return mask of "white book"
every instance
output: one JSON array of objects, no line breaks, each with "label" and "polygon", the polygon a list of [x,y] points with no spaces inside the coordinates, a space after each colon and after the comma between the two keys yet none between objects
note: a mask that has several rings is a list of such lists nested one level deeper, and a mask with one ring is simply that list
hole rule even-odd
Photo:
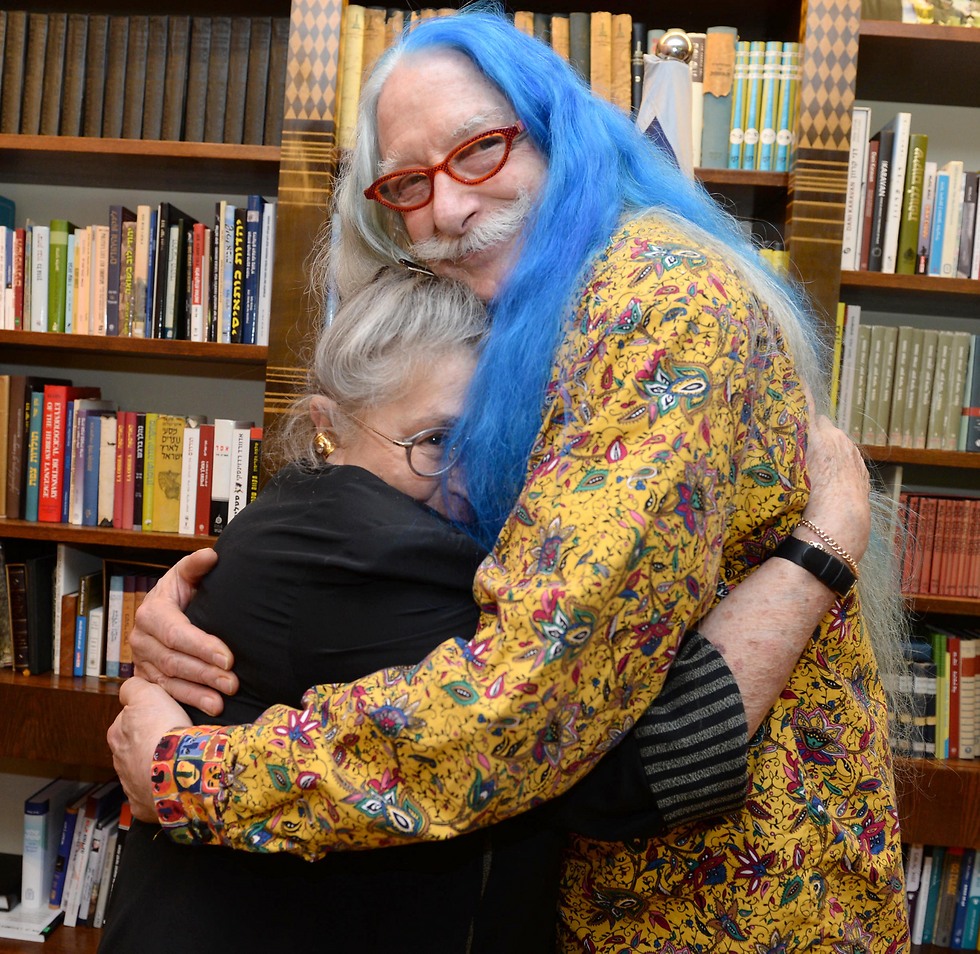
[{"label": "white book", "polygon": [[68,869],[68,875],[62,900],[62,909],[65,913],[64,925],[75,926],[78,921],[83,882],[92,845],[92,838],[97,822],[118,808],[121,790],[117,781],[110,781],[100,786],[89,796],[84,809],[84,819],[80,810],[76,827],[76,834]]},{"label": "white book", "polygon": [[978,207],[977,214],[975,219],[972,252],[972,259],[969,277],[972,279],[980,279],[980,207]]},{"label": "white book", "polygon": [[916,274],[926,274],[929,257],[936,188],[936,180],[939,167],[935,161],[927,160],[924,167],[922,203],[921,207],[919,232],[916,251],[917,255],[915,269]]},{"label": "white book", "polygon": [[103,605],[91,607],[86,628],[86,652],[85,675],[97,678],[103,674],[103,654],[105,643],[105,614]]},{"label": "white book", "polygon": [[57,778],[26,799],[24,805],[24,831],[21,906],[26,910],[38,910],[47,905],[66,805],[77,798],[88,785],[73,779]]},{"label": "white book", "polygon": [[66,462],[66,470],[70,470],[69,499],[69,524],[82,526],[85,463],[84,454],[84,422],[87,415],[97,411],[113,411],[115,404],[105,399],[75,399],[72,421],[72,432],[66,448],[70,453]]},{"label": "white book", "polygon": [[178,529],[178,533],[191,535],[195,533],[196,502],[200,446],[200,427],[189,425],[184,427],[181,470]]},{"label": "white book", "polygon": [[964,190],[964,164],[962,160],[952,160],[941,167],[940,171],[949,173],[949,186],[947,196],[946,216],[943,232],[940,273],[943,277],[955,277],[958,254],[958,249],[962,218]]},{"label": "white book", "polygon": [[122,575],[111,575],[109,580],[108,593],[108,604],[106,614],[105,659],[105,676],[113,678],[118,678],[120,674],[120,668],[122,637],[123,596],[124,582]]},{"label": "white book", "polygon": [[91,229],[92,245],[92,254],[89,309],[89,334],[105,336],[106,332],[106,316],[109,246],[109,225],[92,225]]},{"label": "white book", "polygon": [[149,272],[150,237],[150,223],[153,209],[148,205],[137,205],[133,288],[134,302],[132,332],[132,337],[146,337],[148,308],[147,301],[147,288]]},{"label": "white book", "polygon": [[[916,906],[911,927],[911,944],[916,945],[922,945],[923,933],[927,904],[919,902]],[[931,878],[933,859],[930,853],[923,858],[920,880],[920,887],[929,885]]]},{"label": "white book", "polygon": [[212,475],[211,533],[217,535],[225,528],[229,518],[229,495],[231,480],[231,453],[233,430],[252,426],[252,422],[218,418],[214,422],[214,433]]},{"label": "white book", "polygon": [[172,225],[169,230],[167,260],[166,291],[164,305],[164,315],[161,323],[162,333],[160,337],[174,339],[176,332],[176,296],[178,267],[182,262],[182,258],[180,246],[180,226]]},{"label": "white book", "polygon": [[692,54],[689,63],[691,70],[691,120],[692,142],[692,160],[694,168],[700,167],[701,159],[701,141],[703,130],[704,74],[704,63],[706,40],[706,33],[688,33],[692,46]]},{"label": "white book", "polygon": [[79,923],[90,923],[90,916],[94,913],[97,891],[101,884],[103,869],[107,852],[107,846],[111,833],[118,830],[118,813],[114,816],[97,822],[92,835],[92,841],[81,889],[78,918]]},{"label": "white book", "polygon": [[842,241],[841,270],[857,270],[859,263],[864,204],[863,189],[866,185],[867,152],[871,112],[870,107],[855,106],[852,110],[848,171],[845,198],[845,215]]},{"label": "white book", "polygon": [[97,903],[93,914],[90,920],[90,927],[99,928],[105,924],[105,913],[112,881],[112,876],[119,832],[119,821],[117,817],[110,827],[105,847],[103,851],[103,860],[98,889]]},{"label": "white book", "polygon": [[31,270],[30,274],[31,294],[30,330],[37,332],[48,332],[48,277],[50,246],[50,227],[36,224],[32,227],[31,254]]},{"label": "white book", "polygon": [[[0,292],[5,292],[7,283],[6,278],[9,268],[8,252],[10,229],[6,226],[0,226]],[[0,329],[12,328],[12,314],[10,326],[7,323],[5,294],[0,294]]]},{"label": "white book", "polygon": [[889,173],[885,227],[882,248],[882,272],[894,274],[897,266],[897,251],[909,147],[909,139],[911,127],[911,113],[899,110],[893,120],[894,136]]},{"label": "white book", "polygon": [[64,544],[57,546],[53,586],[53,610],[54,614],[53,635],[53,667],[55,675],[60,673],[61,623],[61,604],[63,595],[78,591],[79,581],[82,575],[98,571],[102,566],[102,557]]},{"label": "white book", "polygon": [[861,316],[861,305],[846,305],[846,312],[841,372],[840,371],[840,392],[838,400],[837,423],[840,428],[847,429],[852,407],[855,382],[856,357]]},{"label": "white book", "polygon": [[[72,900],[73,885],[83,849],[83,844],[87,841],[88,835],[83,838],[88,814],[89,799],[86,798],[85,803],[79,807],[70,851],[67,862],[64,886],[60,906],[61,910],[66,913],[66,923],[68,923],[68,912],[73,902],[77,918],[77,906],[80,884],[81,872],[78,873],[79,883]],[[68,926],[75,923],[74,917]]]},{"label": "white book", "polygon": [[117,418],[115,413],[102,413],[101,418],[99,459],[99,477],[97,515],[97,527],[112,527],[116,481],[116,464]]},{"label": "white book", "polygon": [[74,321],[75,281],[76,248],[77,242],[74,232],[70,232],[67,238],[66,273],[65,333],[73,333]]},{"label": "white book", "polygon": [[274,265],[277,203],[274,199],[266,202],[263,210],[260,240],[259,280],[256,341],[258,345],[267,346],[269,342],[269,333],[271,318],[272,289]]},{"label": "white book", "polygon": [[237,427],[233,429],[232,434],[229,473],[229,492],[228,517],[229,521],[244,508],[248,499],[248,480],[251,425],[247,427]]},{"label": "white book", "polygon": [[91,274],[93,255],[91,226],[75,230],[77,260],[76,275],[76,288],[73,325],[73,334],[91,334],[90,320],[91,310]]}]

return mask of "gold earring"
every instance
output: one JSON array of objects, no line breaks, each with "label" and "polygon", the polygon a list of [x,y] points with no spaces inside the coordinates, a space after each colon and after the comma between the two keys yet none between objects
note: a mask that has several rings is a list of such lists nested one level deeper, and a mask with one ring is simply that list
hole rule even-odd
[{"label": "gold earring", "polygon": [[325,459],[329,457],[337,448],[336,443],[323,433],[319,431],[313,439],[314,449],[317,455]]}]

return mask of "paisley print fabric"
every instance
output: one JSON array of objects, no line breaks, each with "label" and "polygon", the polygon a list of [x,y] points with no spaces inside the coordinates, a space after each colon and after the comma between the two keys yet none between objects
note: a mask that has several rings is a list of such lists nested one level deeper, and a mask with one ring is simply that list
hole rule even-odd
[{"label": "paisley print fabric", "polygon": [[[316,686],[305,695],[303,711],[274,706],[254,726],[184,730],[162,739],[154,769],[158,814],[174,838],[316,857],[328,851],[444,838],[508,816],[564,790],[624,735],[658,692],[688,625],[759,563],[796,524],[808,496],[804,457],[805,397],[760,302],[725,262],[653,216],[629,222],[592,265],[572,327],[558,353],[541,429],[520,500],[474,583],[482,621],[475,639],[443,644],[416,667],[386,670],[351,684]],[[882,688],[853,597],[827,618],[751,747],[748,801],[743,812],[680,828],[664,839],[620,845],[576,839],[569,845],[563,879],[562,930],[567,951],[833,950],[843,952],[896,950],[907,942],[901,862]]]}]

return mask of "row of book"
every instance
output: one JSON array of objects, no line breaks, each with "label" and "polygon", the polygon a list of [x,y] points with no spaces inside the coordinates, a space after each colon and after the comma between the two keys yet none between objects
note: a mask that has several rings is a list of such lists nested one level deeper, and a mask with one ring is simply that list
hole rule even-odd
[{"label": "row of book", "polygon": [[3,294],[0,298],[0,329],[266,345],[269,333],[277,203],[252,194],[240,205],[227,200],[216,202],[213,223],[200,222],[169,202],[137,205],[135,212],[122,204],[109,205],[108,222],[79,227],[65,218],[13,227],[9,214],[0,221],[0,276],[3,280]]},{"label": "row of book", "polygon": [[960,496],[942,496],[904,491],[899,498],[902,521],[901,531],[902,589],[911,596],[921,594],[976,599],[980,599],[980,499]]},{"label": "row of book", "polygon": [[918,844],[903,844],[912,951],[918,950],[924,945],[955,950],[975,951],[980,943],[980,861],[974,848],[933,846]]},{"label": "row of book", "polygon": [[980,11],[973,0],[905,0],[900,3],[893,3],[888,0],[865,0],[862,10],[862,15],[867,18],[922,24],[938,24],[950,26],[980,27]]},{"label": "row of book", "polygon": [[52,780],[26,798],[23,804],[23,854],[16,859],[20,862],[19,905],[0,916],[0,937],[40,941],[60,925],[103,927],[126,836],[132,823],[132,813],[119,782],[115,780],[94,783],[59,777]]},{"label": "row of book", "polygon": [[162,564],[104,559],[99,555],[63,544],[11,539],[0,541],[0,612],[0,645],[0,667],[23,673],[116,678],[125,678],[134,674],[129,639],[137,608],[167,567]]},{"label": "row of book", "polygon": [[876,271],[891,274],[919,274],[937,277],[980,278],[980,218],[977,214],[980,173],[966,170],[962,160],[954,159],[941,165],[928,158],[928,135],[911,132],[912,114],[901,110],[875,133],[871,134],[871,107],[855,106],[853,110],[841,261],[841,269]]},{"label": "row of book", "polygon": [[980,632],[974,629],[946,627],[920,623],[916,634],[907,647],[908,668],[902,688],[912,699],[912,725],[900,738],[906,755],[927,759],[954,759],[975,760],[980,752],[980,714],[977,710],[980,703]]},{"label": "row of book", "polygon": [[836,334],[832,396],[838,425],[858,443],[941,450],[980,451],[980,350],[976,333],[920,328],[911,326],[871,325],[861,321],[861,306],[839,306]]},{"label": "row of book", "polygon": [[0,496],[7,516],[32,521],[111,527],[116,529],[206,535],[219,534],[229,520],[257,494],[263,429],[250,421],[220,418],[209,424],[207,417],[118,409],[113,402],[102,399],[99,387],[73,386],[69,380],[15,374],[0,376],[0,406],[9,409],[0,419],[6,426],[4,453],[0,458]]},{"label": "row of book", "polygon": [[[692,154],[695,167],[787,171],[790,165],[799,77],[799,43],[775,41],[740,41],[736,27],[714,26],[703,32],[687,32],[691,45]],[[644,54],[654,55],[665,30],[651,27],[629,14],[598,11],[551,14],[519,10],[512,13],[515,27],[545,43],[575,67],[596,94],[636,115],[642,99],[644,82]],[[352,146],[358,99],[363,79],[379,56],[406,29],[427,18],[454,14],[454,9],[428,8],[406,12],[348,3],[343,14],[336,140],[343,149]]]},{"label": "row of book", "polygon": [[279,145],[281,138],[289,25],[288,18],[37,12],[0,10],[0,132],[8,133],[141,139],[201,141]]}]

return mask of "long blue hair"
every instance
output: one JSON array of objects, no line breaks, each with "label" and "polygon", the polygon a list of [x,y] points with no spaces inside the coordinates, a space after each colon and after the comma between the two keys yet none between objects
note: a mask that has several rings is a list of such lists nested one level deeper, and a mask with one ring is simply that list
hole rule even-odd
[{"label": "long blue hair", "polygon": [[[491,306],[492,326],[458,429],[464,437],[467,492],[477,521],[470,531],[489,549],[517,499],[537,433],[555,353],[575,311],[586,269],[625,218],[645,210],[663,210],[699,229],[754,274],[762,274],[757,253],[731,216],[721,210],[700,185],[686,178],[668,156],[639,132],[624,111],[594,96],[574,70],[545,44],[516,30],[495,6],[480,3],[449,17],[422,21],[386,54],[372,78],[373,94],[366,89],[362,109],[402,57],[447,49],[463,53],[509,100],[547,164],[547,177],[525,231],[518,261]],[[794,294],[769,273],[762,276],[770,294],[790,301]],[[376,146],[376,127],[360,142],[362,170]],[[370,215],[385,215],[373,202]],[[800,317],[799,307],[794,302],[788,309]]]}]

